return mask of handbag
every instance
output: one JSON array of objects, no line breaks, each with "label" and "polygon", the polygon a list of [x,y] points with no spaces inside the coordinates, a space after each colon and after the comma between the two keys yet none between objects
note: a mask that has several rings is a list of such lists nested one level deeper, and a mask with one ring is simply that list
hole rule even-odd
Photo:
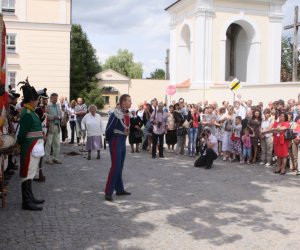
[{"label": "handbag", "polygon": [[153,133],[153,125],[150,125],[149,129],[148,127],[148,132],[151,133]]},{"label": "handbag", "polygon": [[42,157],[45,155],[44,145],[43,140],[39,140],[41,141],[37,141],[35,145],[32,150],[32,156],[37,158]]},{"label": "handbag", "polygon": [[231,120],[227,120],[225,123],[225,131],[230,132],[232,129],[232,121]]},{"label": "handbag", "polygon": [[183,124],[183,127],[186,128],[190,128],[190,122],[189,124],[188,120],[185,120]]},{"label": "handbag", "polygon": [[139,129],[139,130],[134,131],[133,133],[135,138],[138,138],[143,137],[143,131]]},{"label": "handbag", "polygon": [[284,139],[287,140],[291,141],[292,140],[296,138],[296,134],[294,133],[293,129],[286,129],[284,132]]},{"label": "handbag", "polygon": [[188,133],[187,132],[186,128],[182,127],[178,127],[180,128],[177,128],[176,133],[177,136],[184,136]]}]

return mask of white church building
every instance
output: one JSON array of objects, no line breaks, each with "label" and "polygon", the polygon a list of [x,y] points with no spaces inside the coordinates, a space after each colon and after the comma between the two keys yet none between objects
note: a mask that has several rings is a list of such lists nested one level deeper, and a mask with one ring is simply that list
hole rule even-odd
[{"label": "white church building", "polygon": [[[182,96],[194,101],[205,99],[214,99],[231,97],[232,93],[227,86],[236,76],[241,82],[243,87],[241,91],[243,96],[250,98],[257,97],[255,93],[257,89],[265,90],[272,88],[270,99],[280,98],[276,92],[276,88],[281,89],[280,77],[281,57],[282,22],[283,16],[282,8],[287,0],[178,0],[165,9],[171,16],[170,31],[170,84],[178,85],[176,97]],[[286,91],[290,94],[289,88],[300,87],[294,83],[282,92]]]}]

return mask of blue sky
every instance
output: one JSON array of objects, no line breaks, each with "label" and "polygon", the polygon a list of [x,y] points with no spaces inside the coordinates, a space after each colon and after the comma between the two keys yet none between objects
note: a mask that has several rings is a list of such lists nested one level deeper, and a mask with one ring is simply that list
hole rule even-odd
[{"label": "blue sky", "polygon": [[[118,49],[127,49],[134,54],[134,60],[143,63],[144,77],[146,77],[157,68],[161,68],[165,69],[165,61],[166,51],[169,47],[169,15],[163,10],[176,0],[149,0],[145,1],[141,0],[89,0],[85,1],[79,0],[73,0],[73,23],[80,24],[87,34],[90,41],[96,50],[100,62],[104,63],[109,56],[116,54]],[[288,0],[283,8],[285,16],[283,21],[284,25],[293,24],[294,5],[300,5],[300,0]],[[284,35],[292,35],[293,31],[284,32]]]}]

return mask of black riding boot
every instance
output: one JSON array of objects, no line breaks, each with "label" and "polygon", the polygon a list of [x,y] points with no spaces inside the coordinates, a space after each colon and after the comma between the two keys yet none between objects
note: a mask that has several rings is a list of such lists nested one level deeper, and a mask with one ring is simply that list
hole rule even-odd
[{"label": "black riding boot", "polygon": [[34,204],[42,204],[46,201],[43,199],[36,199],[33,194],[32,189],[32,184],[31,186],[32,183],[30,179],[29,182],[30,180],[30,186],[28,183],[29,186],[30,196]]},{"label": "black riding boot", "polygon": [[102,158],[100,156],[100,150],[97,150],[97,159],[98,159]]},{"label": "black riding boot", "polygon": [[31,194],[30,192],[31,184],[31,180],[27,180],[22,182],[22,209],[27,210],[38,211],[40,211],[44,208],[40,207],[36,206],[36,205],[32,200]]}]

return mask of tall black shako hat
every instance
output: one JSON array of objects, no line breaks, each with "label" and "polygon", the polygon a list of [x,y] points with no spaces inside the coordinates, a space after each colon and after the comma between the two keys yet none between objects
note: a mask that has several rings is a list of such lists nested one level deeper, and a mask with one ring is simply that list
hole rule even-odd
[{"label": "tall black shako hat", "polygon": [[18,86],[21,85],[20,90],[22,90],[23,94],[23,102],[25,103],[29,103],[30,101],[34,101],[38,100],[38,94],[33,86],[31,86],[27,78],[26,80],[18,83]]}]

